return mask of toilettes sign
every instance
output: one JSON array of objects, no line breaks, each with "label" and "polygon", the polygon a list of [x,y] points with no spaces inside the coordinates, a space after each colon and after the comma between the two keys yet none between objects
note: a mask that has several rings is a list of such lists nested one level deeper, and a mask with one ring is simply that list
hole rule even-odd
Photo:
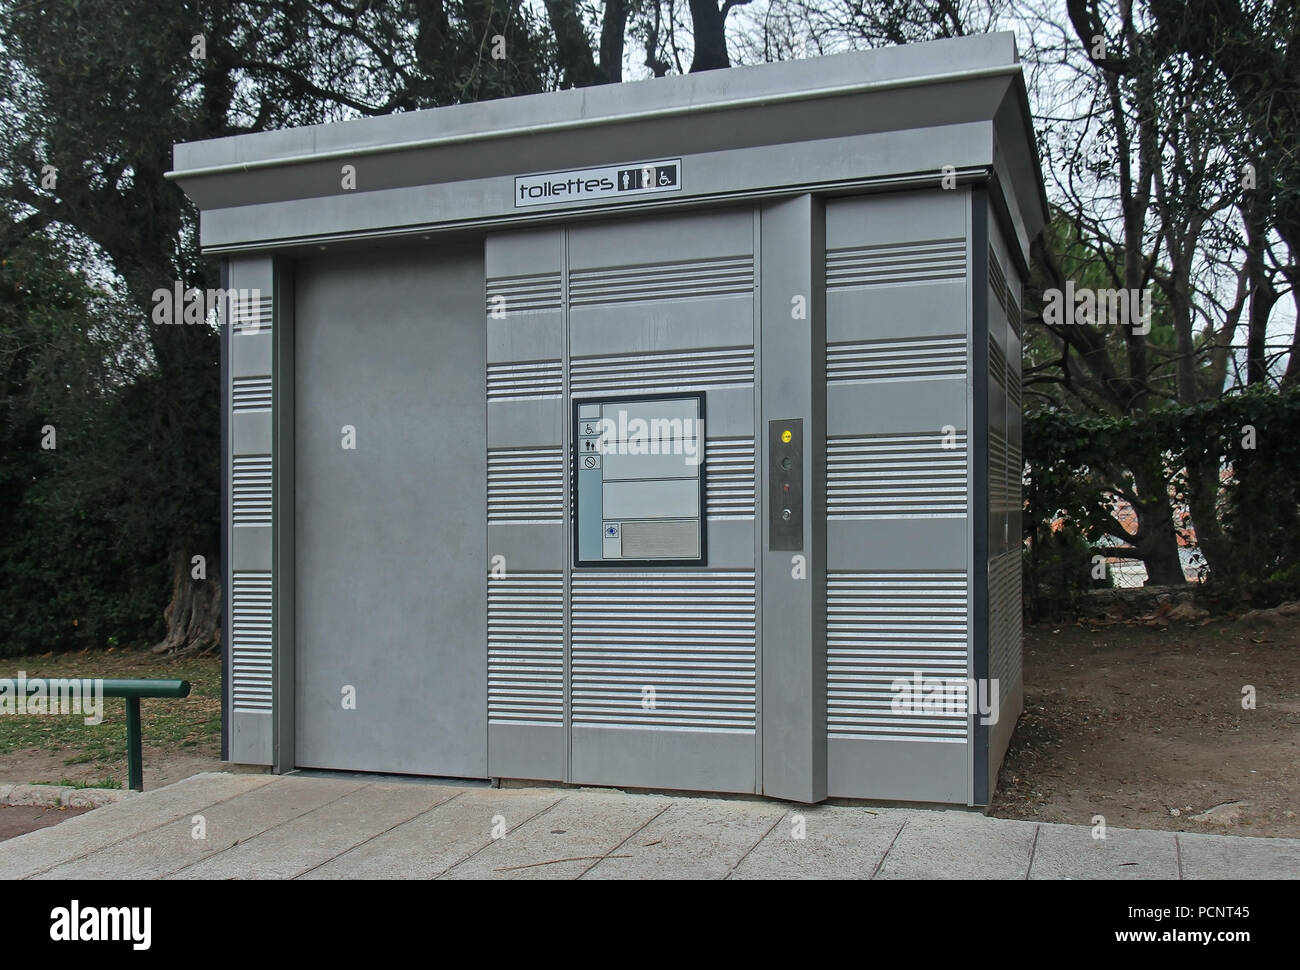
[{"label": "toilettes sign", "polygon": [[542,206],[577,201],[594,201],[611,198],[640,196],[676,191],[681,188],[681,159],[619,164],[615,166],[515,177],[514,207]]}]

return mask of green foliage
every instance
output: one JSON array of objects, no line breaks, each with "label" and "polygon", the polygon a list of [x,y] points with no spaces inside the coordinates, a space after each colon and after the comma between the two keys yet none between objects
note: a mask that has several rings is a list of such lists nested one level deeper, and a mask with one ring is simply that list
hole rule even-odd
[{"label": "green foliage", "polygon": [[[167,589],[158,523],[137,538],[123,528],[130,523],[123,513],[137,501],[128,472],[133,452],[123,409],[135,373],[147,363],[137,339],[139,316],[111,293],[91,286],[75,267],[79,258],[66,243],[34,234],[0,260],[0,368],[4,382],[0,397],[0,656],[107,645],[112,637],[138,643],[158,636]],[[42,429],[53,428],[52,441]]]},{"label": "green foliage", "polygon": [[[1273,603],[1300,595],[1300,432],[1300,387],[1275,392],[1257,388],[1193,406],[1167,409],[1131,417],[1092,417],[1051,410],[1026,417],[1023,446],[1029,470],[1025,532],[1030,541],[1028,590],[1035,613],[1070,601],[1088,582],[1092,555],[1105,549],[1106,537],[1131,542],[1114,517],[1114,493],[1134,493],[1134,468],[1155,467],[1181,513],[1176,528],[1189,545],[1199,545],[1209,562],[1207,594],[1224,602]],[[1189,472],[1197,466],[1211,471],[1199,477]],[[1199,522],[1189,509],[1201,509]]]}]

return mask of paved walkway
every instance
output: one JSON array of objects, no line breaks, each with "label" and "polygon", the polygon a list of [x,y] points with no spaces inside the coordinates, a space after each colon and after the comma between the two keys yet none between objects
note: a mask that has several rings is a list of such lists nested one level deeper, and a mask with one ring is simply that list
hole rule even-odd
[{"label": "paved walkway", "polygon": [[204,773],[0,844],[0,878],[699,878],[878,878],[1136,879],[1297,878],[1300,874],[1300,841],[1116,829],[1095,841],[1089,827],[988,818],[971,812],[832,806],[801,807],[768,801],[623,793],[615,790],[483,787],[347,775]]}]

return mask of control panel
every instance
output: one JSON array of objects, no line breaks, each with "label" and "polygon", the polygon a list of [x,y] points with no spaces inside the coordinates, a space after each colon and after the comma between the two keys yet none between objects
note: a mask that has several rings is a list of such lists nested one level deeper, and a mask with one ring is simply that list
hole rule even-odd
[{"label": "control panel", "polygon": [[769,551],[802,550],[804,545],[803,534],[804,510],[803,483],[803,460],[804,452],[802,431],[803,419],[769,421],[768,447],[769,465]]}]

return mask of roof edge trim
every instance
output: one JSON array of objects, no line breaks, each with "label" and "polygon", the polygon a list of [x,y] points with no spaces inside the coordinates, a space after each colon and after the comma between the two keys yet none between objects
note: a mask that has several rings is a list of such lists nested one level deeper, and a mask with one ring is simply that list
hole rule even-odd
[{"label": "roof edge trim", "polygon": [[354,148],[253,160],[208,167],[169,171],[163,174],[169,181],[243,172],[338,159],[346,159],[471,142],[493,140],[683,115],[834,97],[851,94],[1002,76],[1023,76],[1022,63],[1016,63],[944,73],[856,83],[825,88],[764,95],[705,104],[684,104],[644,111],[611,115],[594,118],[581,118],[536,125],[441,136],[391,144],[362,146]]}]

